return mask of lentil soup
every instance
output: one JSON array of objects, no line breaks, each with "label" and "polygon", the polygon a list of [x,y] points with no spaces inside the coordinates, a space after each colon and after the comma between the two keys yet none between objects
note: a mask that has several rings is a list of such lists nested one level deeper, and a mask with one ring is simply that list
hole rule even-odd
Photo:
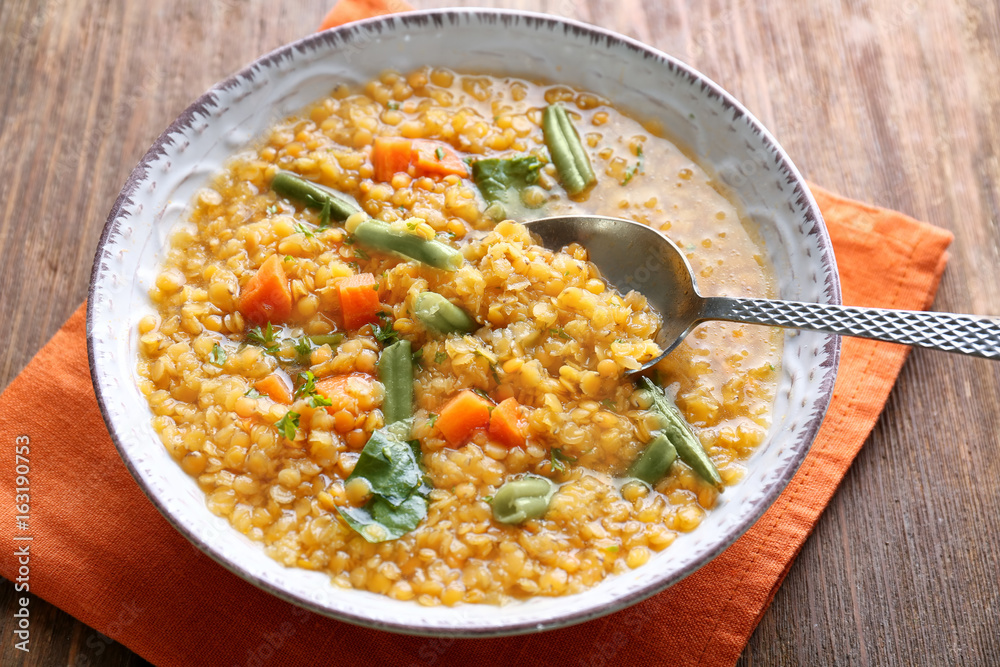
[{"label": "lentil soup", "polygon": [[192,203],[189,218],[176,231],[150,296],[157,313],[139,321],[139,375],[163,445],[206,494],[207,506],[285,565],[326,572],[336,584],[433,606],[576,593],[612,574],[641,566],[683,532],[695,530],[724,487],[740,480],[746,460],[767,433],[777,380],[782,335],[771,329],[719,322],[703,324],[656,368],[655,382],[635,382],[623,374],[660,353],[652,339],[661,321],[639,293],[620,294],[605,283],[580,246],[553,252],[535,245],[521,221],[545,215],[584,213],[629,217],[665,231],[685,251],[704,294],[775,296],[772,270],[736,207],[715,188],[709,175],[668,140],[588,92],[520,80],[423,69],[405,75],[389,72],[358,90],[341,87],[237,156]]}]

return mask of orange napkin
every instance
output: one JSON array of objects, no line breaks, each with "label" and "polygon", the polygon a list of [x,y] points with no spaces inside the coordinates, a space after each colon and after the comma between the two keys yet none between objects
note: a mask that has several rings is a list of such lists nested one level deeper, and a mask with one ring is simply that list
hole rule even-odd
[{"label": "orange napkin", "polygon": [[[524,637],[472,640],[408,637],[357,627],[319,616],[272,597],[219,566],[176,532],[149,502],[125,468],[107,434],[90,382],[85,339],[85,309],[81,307],[0,397],[0,439],[7,463],[0,467],[0,574],[16,582],[20,565],[12,554],[28,545],[30,595],[43,598],[158,665],[308,665],[324,663],[398,665],[481,665],[624,664],[731,665],[736,659],[802,545],[873,426],[908,352],[903,346],[845,338],[839,376],[830,410],[811,452],[789,486],[759,522],[718,558],[674,587],[624,611],[574,627]],[[893,211],[871,207],[813,188],[832,237],[842,277],[844,301],[848,304],[922,310],[931,304],[953,235]],[[16,526],[14,445],[30,439],[30,515],[25,529]],[[395,7],[379,0],[343,0],[324,23],[386,12]]]}]

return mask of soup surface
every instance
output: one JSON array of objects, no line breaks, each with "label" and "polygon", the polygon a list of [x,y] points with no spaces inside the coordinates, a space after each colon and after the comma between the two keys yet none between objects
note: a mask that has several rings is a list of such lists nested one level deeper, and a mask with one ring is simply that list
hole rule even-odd
[{"label": "soup surface", "polygon": [[[360,89],[340,87],[299,116],[280,122],[257,144],[240,154],[192,201],[190,215],[173,235],[165,263],[150,293],[155,312],[139,321],[139,376],[163,445],[206,494],[208,506],[286,565],[326,572],[334,583],[431,605],[571,594],[645,562],[702,521],[724,487],[741,479],[744,461],[767,434],[782,337],[772,329],[724,323],[703,324],[655,369],[656,387],[640,387],[623,373],[660,352],[652,339],[661,321],[638,292],[621,294],[604,283],[579,246],[555,253],[536,246],[520,221],[553,214],[590,213],[632,218],[662,230],[685,250],[703,294],[774,296],[774,279],[758,241],[708,175],[671,143],[593,94],[520,80],[425,69],[405,75],[389,72]],[[597,180],[576,194],[557,157],[577,141]],[[543,128],[548,107],[561,107],[573,128],[554,140]],[[690,441],[678,443],[663,414],[678,409]],[[305,192],[302,183],[326,186],[343,198]],[[669,453],[654,461],[653,444]]]}]

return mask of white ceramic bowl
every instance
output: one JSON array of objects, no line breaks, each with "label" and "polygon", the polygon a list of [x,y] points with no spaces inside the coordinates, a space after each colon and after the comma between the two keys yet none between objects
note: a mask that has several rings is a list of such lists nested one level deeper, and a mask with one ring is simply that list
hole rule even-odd
[{"label": "white ceramic bowl", "polygon": [[204,495],[168,454],[151,426],[151,411],[137,387],[137,321],[153,309],[146,293],[163,258],[169,232],[182,218],[193,195],[228,158],[274,123],[328,93],[339,82],[362,84],[387,69],[406,71],[424,65],[566,83],[593,91],[641,117],[658,119],[673,139],[690,150],[730,190],[759,227],[780,281],[781,298],[839,304],[839,284],[831,246],[820,214],[798,171],[767,131],[729,94],[684,64],[633,40],[590,26],[540,14],[472,9],[410,13],[365,21],[317,34],[272,52],[204,94],[162,134],[129,177],[107,221],[94,264],[88,309],[88,344],[94,385],[108,428],[126,465],[152,502],[181,533],[226,568],[278,596],[323,614],[376,628],[419,634],[484,636],[530,632],[584,621],[625,607],[674,584],[720,553],[760,517],[790,480],[811,445],[832,394],[839,353],[839,338],[815,333],[786,334],[778,397],[768,438],[751,459],[747,476],[723,495],[720,504],[693,533],[683,535],[643,566],[574,596],[533,599],[504,606],[474,605],[429,608],[362,591],[338,589],[322,574],[282,566],[265,555],[261,548],[207,510]]}]

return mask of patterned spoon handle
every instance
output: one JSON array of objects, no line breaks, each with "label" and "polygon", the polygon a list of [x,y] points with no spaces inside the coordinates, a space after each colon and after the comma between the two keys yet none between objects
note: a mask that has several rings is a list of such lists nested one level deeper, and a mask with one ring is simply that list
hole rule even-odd
[{"label": "patterned spoon handle", "polygon": [[992,359],[1000,359],[1000,319],[947,313],[878,309],[827,305],[814,303],[744,298],[709,297],[705,301],[700,319],[752,323],[823,332],[903,344]]}]

